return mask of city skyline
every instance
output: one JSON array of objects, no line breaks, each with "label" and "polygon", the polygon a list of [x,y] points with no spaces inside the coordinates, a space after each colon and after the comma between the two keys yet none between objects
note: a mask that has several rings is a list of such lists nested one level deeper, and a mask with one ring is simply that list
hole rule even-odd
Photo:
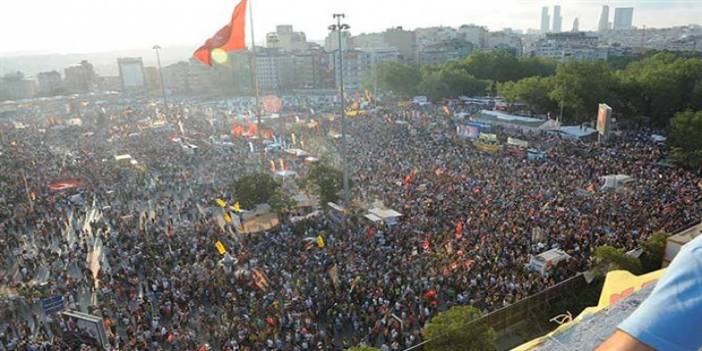
[{"label": "city skyline", "polygon": [[[184,45],[199,45],[214,32],[220,23],[225,23],[236,1],[206,2],[156,0],[145,3],[136,0],[106,1],[100,4],[87,0],[71,0],[59,3],[42,0],[31,0],[13,4],[0,20],[0,31],[17,34],[0,38],[0,56],[11,56],[21,54],[57,53],[61,54],[98,52],[145,47],[158,43],[165,46]],[[577,16],[581,30],[597,31],[602,6],[607,5],[612,9],[619,7],[634,7],[634,26],[665,27],[699,24],[702,17],[702,3],[691,1],[609,1],[547,2],[498,0],[476,7],[472,4],[445,0],[434,0],[431,11],[421,2],[405,3],[395,0],[379,2],[360,0],[353,2],[311,0],[296,8],[282,8],[288,2],[265,0],[253,0],[256,40],[258,45],[264,42],[265,33],[274,31],[277,24],[292,24],[296,30],[305,32],[310,40],[323,40],[327,33],[327,26],[331,21],[331,13],[345,12],[353,34],[379,32],[398,25],[410,29],[423,27],[444,26],[458,27],[463,24],[483,25],[493,31],[508,28],[523,30],[539,28],[539,15],[542,7],[561,6],[561,15],[564,23],[571,23]],[[43,8],[39,13],[33,12],[36,8]],[[43,23],[40,27],[29,23]]]}]

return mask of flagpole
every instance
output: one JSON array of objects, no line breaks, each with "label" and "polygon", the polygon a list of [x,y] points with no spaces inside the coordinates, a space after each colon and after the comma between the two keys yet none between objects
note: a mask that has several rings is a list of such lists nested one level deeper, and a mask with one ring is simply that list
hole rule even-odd
[{"label": "flagpole", "polygon": [[252,56],[253,56],[251,68],[252,82],[255,92],[255,105],[254,112],[257,118],[257,132],[259,140],[261,140],[261,120],[259,108],[259,86],[256,71],[256,50],[255,46],[254,25],[253,17],[252,4],[253,0],[249,0],[249,13],[251,38]]}]

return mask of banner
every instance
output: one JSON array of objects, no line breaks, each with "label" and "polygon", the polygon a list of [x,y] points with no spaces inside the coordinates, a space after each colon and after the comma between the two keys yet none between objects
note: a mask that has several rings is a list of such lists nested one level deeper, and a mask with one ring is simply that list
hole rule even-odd
[{"label": "banner", "polygon": [[496,143],[497,141],[497,136],[496,134],[488,133],[482,133],[479,135],[479,139],[482,140]]},{"label": "banner", "polygon": [[316,242],[319,248],[324,248],[325,246],[325,242],[323,237],[320,233],[316,238]]},{"label": "banner", "polygon": [[528,143],[527,141],[515,138],[508,137],[507,142],[509,145],[513,145],[518,146],[522,148],[528,148]]}]

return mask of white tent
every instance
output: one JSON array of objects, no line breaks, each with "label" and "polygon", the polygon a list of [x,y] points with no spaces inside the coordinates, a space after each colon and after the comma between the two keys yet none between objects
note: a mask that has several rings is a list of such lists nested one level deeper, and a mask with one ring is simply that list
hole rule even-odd
[{"label": "white tent", "polygon": [[607,175],[600,178],[602,185],[600,190],[617,190],[629,184],[635,180],[631,176],[620,174],[614,175]]}]

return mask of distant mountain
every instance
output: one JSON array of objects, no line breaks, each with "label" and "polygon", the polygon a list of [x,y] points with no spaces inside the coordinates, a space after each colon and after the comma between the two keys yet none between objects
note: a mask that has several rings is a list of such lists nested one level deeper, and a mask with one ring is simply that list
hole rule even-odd
[{"label": "distant mountain", "polygon": [[[10,72],[21,71],[28,77],[34,77],[38,73],[47,71],[58,70],[63,76],[63,68],[78,63],[82,60],[86,60],[93,64],[98,75],[105,76],[118,76],[117,57],[142,57],[145,66],[156,66],[156,58],[154,50],[149,48],[144,49],[124,50],[108,52],[77,54],[24,53],[20,52],[4,54],[0,59],[0,75]],[[195,46],[164,46],[161,51],[161,61],[163,66],[189,59],[196,48]]]}]

